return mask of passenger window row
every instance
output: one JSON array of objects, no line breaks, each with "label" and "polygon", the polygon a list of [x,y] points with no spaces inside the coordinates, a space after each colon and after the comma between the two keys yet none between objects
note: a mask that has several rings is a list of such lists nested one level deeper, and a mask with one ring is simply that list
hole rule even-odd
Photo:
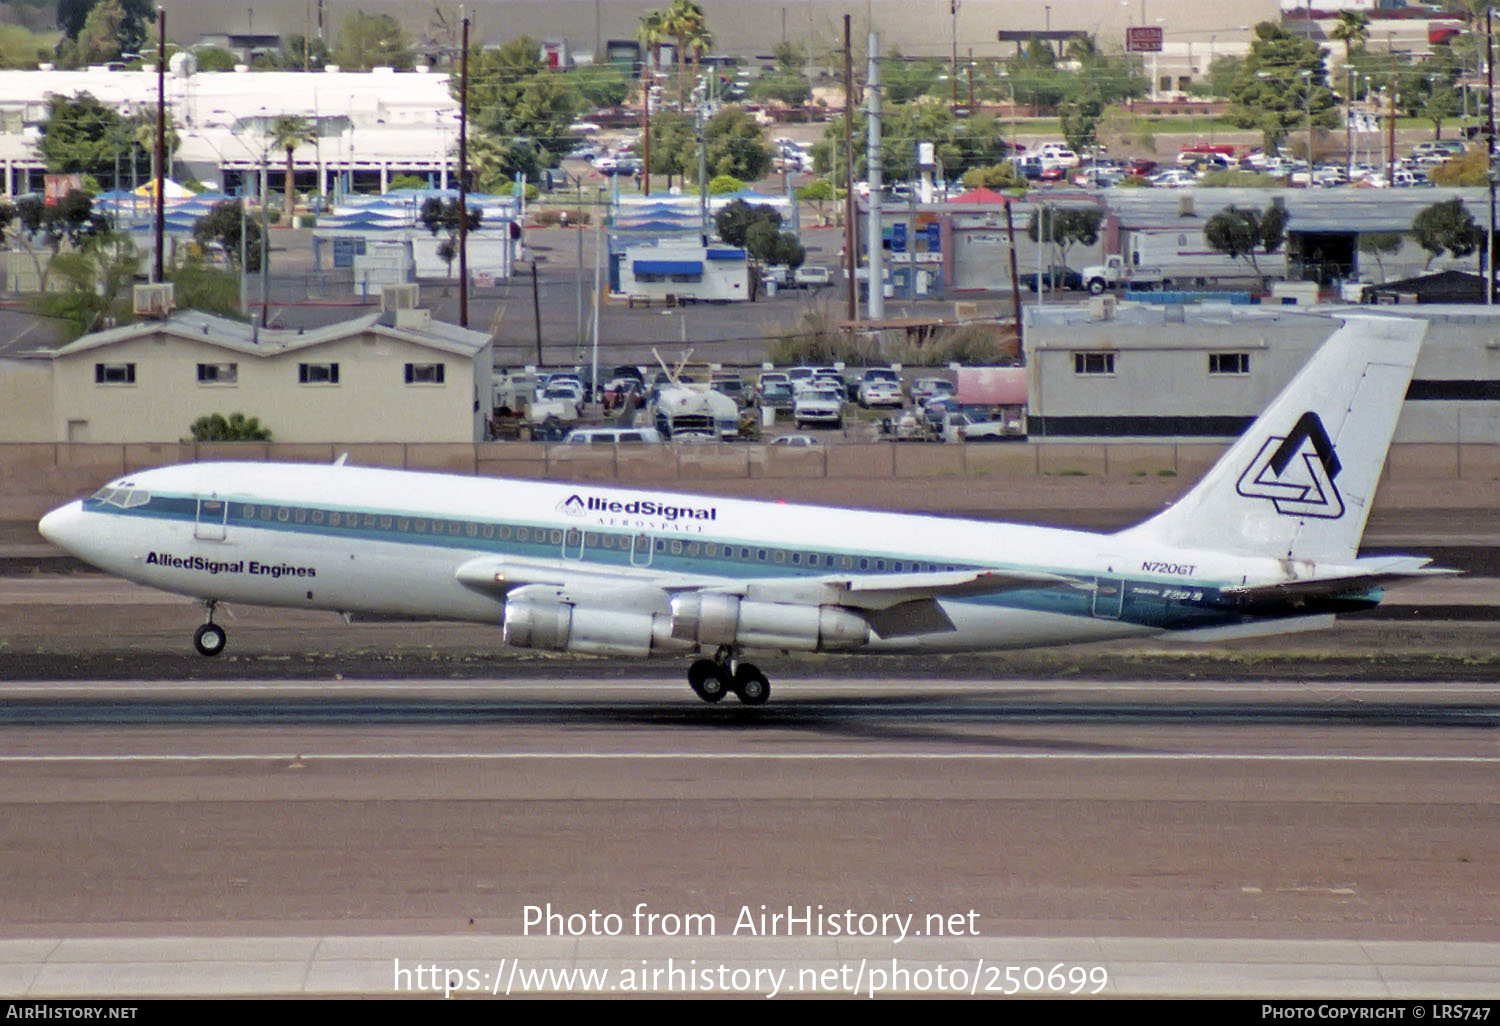
[{"label": "passenger window row", "polygon": [[648,548],[665,555],[832,571],[919,573],[958,570],[956,565],[920,561],[661,538],[592,531],[564,530],[512,525],[274,505],[238,504],[232,510],[246,526],[277,523],[308,524],[319,527],[372,530],[422,536],[555,545],[593,549],[642,552]]}]

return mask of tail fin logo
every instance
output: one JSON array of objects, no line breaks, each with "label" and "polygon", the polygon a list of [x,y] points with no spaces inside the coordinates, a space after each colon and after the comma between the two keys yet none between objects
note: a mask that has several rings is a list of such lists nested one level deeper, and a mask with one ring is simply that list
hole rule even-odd
[{"label": "tail fin logo", "polygon": [[1333,444],[1317,414],[1310,411],[1303,413],[1287,437],[1269,437],[1238,481],[1236,490],[1242,497],[1270,499],[1280,515],[1338,520],[1345,512],[1344,503],[1334,481],[1342,468]]}]

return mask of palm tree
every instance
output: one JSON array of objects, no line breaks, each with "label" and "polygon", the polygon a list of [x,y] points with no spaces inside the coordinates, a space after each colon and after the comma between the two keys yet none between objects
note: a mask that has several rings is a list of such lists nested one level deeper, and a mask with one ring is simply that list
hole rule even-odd
[{"label": "palm tree", "polygon": [[1350,63],[1352,49],[1357,48],[1363,49],[1369,35],[1370,17],[1363,12],[1351,10],[1339,11],[1339,24],[1329,31],[1330,38],[1344,43],[1346,51],[1345,64]]},{"label": "palm tree", "polygon": [[665,26],[666,11],[651,11],[640,17],[640,26],[637,33],[638,40],[651,54],[650,66],[653,75],[659,67],[661,45],[668,36]]},{"label": "palm tree", "polygon": [[316,137],[315,126],[305,118],[295,115],[283,115],[276,118],[270,129],[271,147],[285,151],[285,209],[283,213],[283,223],[290,227],[293,223],[296,194],[294,186],[294,151],[300,145],[314,141]]},{"label": "palm tree", "polygon": [[690,39],[707,37],[706,17],[702,8],[695,0],[673,0],[663,16],[662,30],[674,39],[676,44],[676,56],[680,69],[680,99],[684,109],[687,104],[687,55]]}]

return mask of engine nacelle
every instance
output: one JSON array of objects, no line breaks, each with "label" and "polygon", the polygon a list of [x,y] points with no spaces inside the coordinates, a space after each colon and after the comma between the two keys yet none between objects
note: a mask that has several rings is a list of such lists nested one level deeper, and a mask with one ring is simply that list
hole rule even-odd
[{"label": "engine nacelle", "polygon": [[521,598],[506,601],[503,626],[503,641],[510,646],[613,656],[644,657],[661,650],[685,650],[688,646],[672,638],[669,618],[663,614],[575,606],[569,603]]},{"label": "engine nacelle", "polygon": [[857,648],[869,642],[871,632],[868,623],[858,613],[840,606],[819,606],[747,601],[731,595],[715,594],[684,594],[672,599],[671,635],[677,639],[702,645],[738,645],[747,647],[807,651],[829,651]]}]

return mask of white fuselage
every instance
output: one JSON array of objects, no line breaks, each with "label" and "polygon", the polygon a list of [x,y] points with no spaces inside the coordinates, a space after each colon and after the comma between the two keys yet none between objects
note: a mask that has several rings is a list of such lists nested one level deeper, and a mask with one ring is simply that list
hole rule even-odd
[{"label": "white fuselage", "polygon": [[479,558],[565,575],[573,582],[571,603],[666,609],[670,593],[751,581],[774,601],[801,582],[929,575],[980,568],[1067,577],[1066,585],[957,597],[936,596],[952,627],[891,637],[872,636],[860,651],[979,650],[1110,639],[1244,622],[1240,611],[1213,604],[1217,588],[1282,579],[1278,560],[1127,544],[1118,536],[975,521],[664,493],[652,489],[504,480],[340,466],[228,463],[175,466],[125,476],[90,499],[64,506],[44,519],[41,530],[64,548],[104,570],[146,585],[213,601],[503,623],[506,593],[460,580],[459,569]]}]

